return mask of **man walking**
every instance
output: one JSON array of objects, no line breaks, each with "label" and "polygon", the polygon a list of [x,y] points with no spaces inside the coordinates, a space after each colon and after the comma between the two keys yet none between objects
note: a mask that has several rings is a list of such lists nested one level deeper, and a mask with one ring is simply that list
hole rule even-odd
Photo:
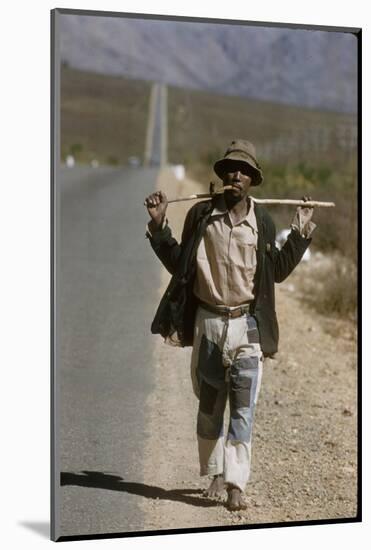
[{"label": "man walking", "polygon": [[[244,508],[243,493],[250,474],[252,425],[262,377],[263,357],[276,354],[278,343],[278,326],[275,311],[274,283],[283,281],[300,261],[311,240],[310,236],[316,225],[311,221],[313,208],[298,208],[293,221],[291,233],[282,249],[278,250],[275,244],[275,226],[267,211],[249,199],[250,187],[263,183],[262,169],[257,162],[255,148],[250,142],[238,139],[230,144],[223,158],[215,163],[214,170],[228,189],[209,200],[197,203],[187,212],[180,244],[173,238],[166,219],[167,199],[162,190],[152,194],[144,200],[151,218],[146,232],[153,249],[163,264],[173,276],[161,301],[151,327],[152,332],[161,334],[168,343],[184,346],[192,345],[191,376],[194,391],[199,400],[197,423],[197,434],[201,475],[212,476],[211,486],[206,490],[206,496],[216,496],[226,489],[228,494],[227,505],[231,511]],[[226,441],[224,437],[224,411],[229,400],[230,419]]]}]

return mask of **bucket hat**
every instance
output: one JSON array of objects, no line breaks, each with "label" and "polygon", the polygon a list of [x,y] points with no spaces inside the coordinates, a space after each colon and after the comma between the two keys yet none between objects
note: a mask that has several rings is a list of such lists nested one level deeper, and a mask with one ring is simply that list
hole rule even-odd
[{"label": "bucket hat", "polygon": [[247,164],[252,172],[252,186],[261,184],[263,181],[263,176],[261,168],[256,158],[256,151],[254,145],[246,140],[236,139],[231,142],[223,158],[217,161],[214,165],[214,170],[218,177],[222,179],[228,168],[230,170],[232,165],[237,162]]}]

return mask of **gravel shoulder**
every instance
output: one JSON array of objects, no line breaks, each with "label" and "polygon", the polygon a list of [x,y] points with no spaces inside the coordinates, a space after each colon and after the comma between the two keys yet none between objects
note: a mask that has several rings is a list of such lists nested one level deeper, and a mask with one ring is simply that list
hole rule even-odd
[{"label": "gravel shoulder", "polygon": [[[252,475],[246,490],[247,510],[229,513],[221,500],[203,498],[202,491],[209,483],[208,478],[199,476],[195,428],[198,403],[192,392],[189,370],[191,349],[166,346],[160,336],[153,336],[153,367],[155,371],[155,387],[147,402],[149,413],[148,423],[150,436],[145,449],[143,480],[152,489],[150,498],[143,498],[140,504],[143,513],[145,530],[159,530],[344,518],[354,518],[357,513],[357,363],[355,330],[352,324],[318,315],[301,299],[304,277],[314,276],[315,264],[300,264],[287,281],[277,286],[277,311],[280,327],[280,350],[275,360],[265,360],[262,387],[256,411],[253,439]],[[200,192],[199,184],[188,180],[178,183],[169,169],[160,173],[157,187],[171,196]],[[193,202],[169,205],[168,218],[174,234],[179,237],[185,214]],[[171,276],[163,269],[159,300]]]}]

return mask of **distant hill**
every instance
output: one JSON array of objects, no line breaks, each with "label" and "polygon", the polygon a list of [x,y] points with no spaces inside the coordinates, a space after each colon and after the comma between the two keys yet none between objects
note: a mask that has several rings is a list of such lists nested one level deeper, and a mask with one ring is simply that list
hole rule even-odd
[{"label": "distant hill", "polygon": [[150,85],[144,82],[115,76],[103,76],[99,74],[71,69],[62,65],[61,79],[61,158],[65,159],[68,154],[72,154],[78,162],[89,163],[93,160],[97,160],[102,164],[126,164],[130,156],[143,157],[149,104]]},{"label": "distant hill", "polygon": [[151,20],[71,15],[63,14],[60,19],[60,49],[62,59],[73,67],[105,74],[125,76],[135,79],[164,82],[170,85],[281,103],[342,112],[356,113],[357,104],[357,38],[349,33],[288,29],[225,24],[214,24],[177,21]]},{"label": "distant hill", "polygon": [[[171,163],[185,164],[187,168],[200,164],[209,166],[223,154],[227,143],[238,136],[251,140],[256,144],[261,161],[286,162],[297,162],[301,160],[315,163],[321,161],[336,163],[342,158],[348,158],[356,147],[356,115],[317,110],[218,94],[209,92],[169,87],[168,92],[168,156]],[[100,163],[127,164],[129,156],[136,156],[142,161],[143,157],[149,108],[150,86],[146,81],[93,73],[62,66],[61,77],[61,155],[73,154],[79,162],[90,162],[96,158]]]}]

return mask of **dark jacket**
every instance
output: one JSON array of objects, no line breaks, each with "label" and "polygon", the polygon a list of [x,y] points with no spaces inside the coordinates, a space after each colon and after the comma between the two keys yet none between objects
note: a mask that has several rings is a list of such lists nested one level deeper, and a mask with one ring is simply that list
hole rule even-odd
[{"label": "dark jacket", "polygon": [[[151,327],[152,333],[161,335],[177,345],[192,346],[195,318],[198,302],[193,293],[193,287],[196,271],[196,255],[198,246],[207,226],[210,215],[214,207],[214,199],[197,203],[188,211],[184,225],[180,245],[172,236],[169,226],[153,234],[149,239],[153,249],[172,277],[165,293],[161,300]],[[277,352],[279,335],[275,307],[274,283],[283,281],[292,271],[300,261],[311,240],[301,237],[297,231],[292,230],[283,248],[279,251],[275,244],[276,231],[274,223],[267,211],[259,205],[254,205],[258,229],[257,264],[254,280],[254,299],[250,311],[256,319],[259,330],[261,347],[264,355],[272,355]]]}]

